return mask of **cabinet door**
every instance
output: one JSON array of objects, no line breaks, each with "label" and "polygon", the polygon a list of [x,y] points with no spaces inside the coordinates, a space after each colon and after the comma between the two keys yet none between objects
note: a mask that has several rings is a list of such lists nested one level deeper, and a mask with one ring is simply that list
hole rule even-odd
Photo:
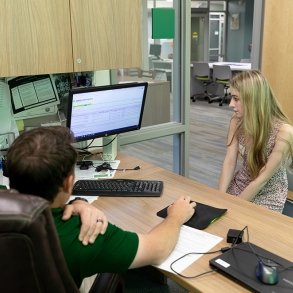
[{"label": "cabinet door", "polygon": [[70,0],[71,4],[71,17],[74,67],[74,71],[90,71],[100,69],[127,68],[132,67],[141,67],[141,0]]},{"label": "cabinet door", "polygon": [[70,15],[69,0],[0,0],[0,76],[8,76],[29,75],[58,72],[73,72],[72,53],[72,47],[70,23]]},{"label": "cabinet door", "polygon": [[284,110],[291,120],[293,120],[292,96],[293,88],[292,76],[293,58],[292,52],[293,42],[292,35],[293,17],[292,19],[293,4],[293,0],[283,0],[281,5],[278,1],[270,0],[266,0],[264,17],[262,49],[262,59],[261,70],[268,79],[273,90],[276,96],[280,102]]}]

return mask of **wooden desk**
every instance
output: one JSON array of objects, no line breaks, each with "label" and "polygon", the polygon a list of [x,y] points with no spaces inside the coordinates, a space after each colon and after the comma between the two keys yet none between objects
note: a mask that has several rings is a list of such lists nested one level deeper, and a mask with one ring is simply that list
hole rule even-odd
[{"label": "wooden desk", "polygon": [[154,66],[154,70],[172,70],[173,62],[173,60],[171,59],[159,59],[157,60],[152,60],[152,62]]},{"label": "wooden desk", "polygon": [[[261,207],[233,196],[223,193],[194,181],[135,158],[120,154],[117,158],[121,160],[119,168],[132,168],[138,165],[142,168],[138,171],[131,171],[121,172],[117,171],[117,178],[155,179],[164,181],[164,188],[163,195],[159,198],[113,198],[101,197],[96,202],[97,206],[105,212],[111,222],[125,229],[132,230],[139,232],[147,232],[155,225],[163,220],[156,216],[156,212],[173,202],[179,195],[190,195],[193,200],[206,204],[221,208],[227,208],[228,210],[224,216],[208,227],[205,231],[219,236],[223,238],[222,242],[214,248],[215,250],[227,246],[226,239],[226,235],[229,228],[242,230],[248,224],[250,241],[293,262],[292,246],[293,248],[293,219]],[[193,279],[185,279],[174,274],[164,272],[167,276],[171,278],[191,292],[199,291],[202,292],[251,292],[220,274],[215,272]],[[196,275],[210,270],[209,264],[209,260],[217,255],[212,255],[205,255],[188,267],[183,273],[189,275]]]}]

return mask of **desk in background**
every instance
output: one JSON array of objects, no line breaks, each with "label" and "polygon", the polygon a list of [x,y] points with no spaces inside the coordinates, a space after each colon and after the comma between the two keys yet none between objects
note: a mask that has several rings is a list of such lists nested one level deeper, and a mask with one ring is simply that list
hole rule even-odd
[{"label": "desk in background", "polygon": [[171,59],[160,59],[156,60],[152,60],[153,66],[155,71],[156,70],[172,70],[173,60]]},{"label": "desk in background", "polygon": [[211,62],[213,63],[209,63],[210,70],[211,69],[213,69],[213,65],[226,65],[230,66],[231,70],[234,71],[243,71],[250,70],[251,68],[251,63],[232,62]]},{"label": "desk in background", "polygon": [[[210,70],[211,69],[213,68],[213,65],[229,65],[232,71],[239,71],[250,70],[251,68],[251,63],[231,62],[213,62],[209,63]],[[154,70],[162,70],[162,71],[166,70],[170,70],[172,71],[173,60],[171,59],[166,59],[162,60],[154,60],[152,61],[154,65]],[[193,65],[194,64],[191,64],[191,68]]]},{"label": "desk in background", "polygon": [[[167,206],[181,195],[191,196],[192,200],[220,208],[227,208],[228,210],[224,216],[209,226],[205,231],[213,234],[222,237],[223,241],[212,250],[216,250],[227,246],[226,239],[227,232],[230,228],[241,230],[247,225],[249,230],[249,240],[253,243],[281,256],[293,262],[292,246],[293,248],[293,218],[282,215],[238,198],[208,187],[188,178],[180,176],[169,171],[153,165],[136,158],[121,154],[119,154],[120,168],[132,168],[138,165],[142,168],[138,171],[116,172],[115,178],[153,179],[164,181],[164,190],[161,198],[117,198],[101,197],[95,203],[100,209],[104,211],[110,221],[115,224],[125,229],[131,230],[142,233],[147,232],[157,224],[163,220],[156,216],[156,212]],[[196,278],[190,279],[186,279],[174,274],[163,272],[166,275],[187,289],[192,292],[198,291],[203,292],[251,292],[242,286],[220,274],[215,272]],[[204,255],[185,270],[183,273],[189,275],[196,275],[211,270],[209,266],[209,260],[218,254],[211,255]]]}]

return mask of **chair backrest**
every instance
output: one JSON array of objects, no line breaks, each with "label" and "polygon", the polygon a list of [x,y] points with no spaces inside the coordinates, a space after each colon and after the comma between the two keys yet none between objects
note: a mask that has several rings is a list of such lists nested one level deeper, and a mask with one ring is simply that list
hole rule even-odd
[{"label": "chair backrest", "polygon": [[210,78],[210,71],[209,64],[206,62],[194,62],[192,63],[193,67],[193,71],[192,75],[194,78],[201,77],[205,77]]},{"label": "chair backrest", "polygon": [[289,191],[293,191],[293,175],[292,171],[288,172],[290,171],[287,171],[288,185],[288,189]]},{"label": "chair backrest", "polygon": [[79,292],[68,270],[59,242],[49,205],[47,201],[39,197],[4,191],[0,193],[0,268],[1,273],[0,278],[0,292],[11,293],[16,293],[20,292],[25,293],[52,293]]},{"label": "chair backrest", "polygon": [[229,81],[230,80],[232,76],[232,72],[230,66],[228,65],[213,65],[213,79],[214,81],[221,80],[225,80]]}]

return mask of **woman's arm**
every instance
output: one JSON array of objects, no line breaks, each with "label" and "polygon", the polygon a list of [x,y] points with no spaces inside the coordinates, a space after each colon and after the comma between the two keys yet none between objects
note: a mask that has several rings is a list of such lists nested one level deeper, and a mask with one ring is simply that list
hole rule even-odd
[{"label": "woman's arm", "polygon": [[219,179],[219,184],[218,186],[220,191],[226,192],[229,185],[233,177],[235,170],[237,162],[238,152],[238,141],[235,135],[234,136],[237,126],[237,119],[234,115],[230,122],[230,123],[227,140],[227,149],[225,158],[223,162],[222,170]]},{"label": "woman's arm", "polygon": [[251,201],[256,194],[262,189],[271,178],[281,166],[282,163],[287,159],[290,149],[290,144],[293,145],[293,127],[285,123],[280,129],[277,137],[275,145],[271,153],[265,166],[261,170],[259,174],[244,190],[240,195],[240,197],[246,200]]}]

